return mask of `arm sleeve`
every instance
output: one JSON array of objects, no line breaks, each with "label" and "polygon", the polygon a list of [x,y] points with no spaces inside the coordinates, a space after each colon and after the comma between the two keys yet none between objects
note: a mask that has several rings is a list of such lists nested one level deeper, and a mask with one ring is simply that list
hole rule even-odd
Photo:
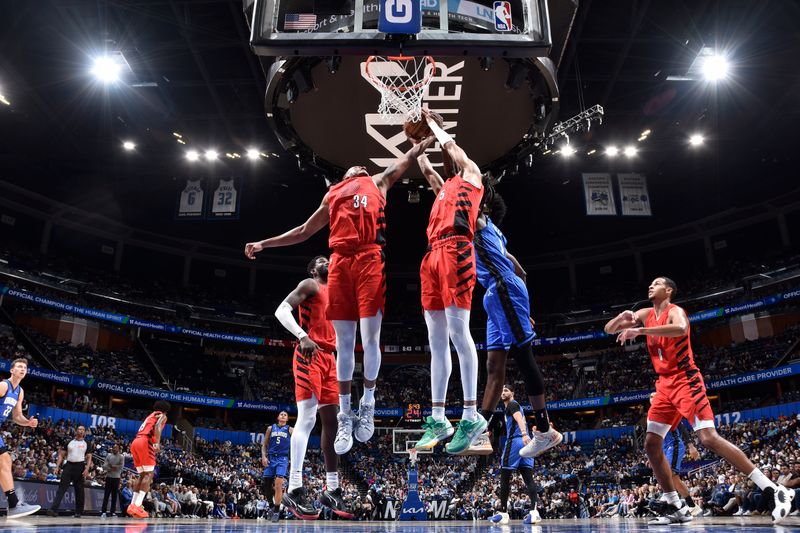
[{"label": "arm sleeve", "polygon": [[284,300],[279,306],[275,312],[275,316],[286,329],[298,339],[302,339],[308,335],[296,321],[292,313],[292,306]]}]

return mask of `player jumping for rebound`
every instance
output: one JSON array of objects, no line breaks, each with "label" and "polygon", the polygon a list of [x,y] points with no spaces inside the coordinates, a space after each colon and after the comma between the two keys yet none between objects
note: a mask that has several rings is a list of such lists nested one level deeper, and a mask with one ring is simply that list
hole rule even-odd
[{"label": "player jumping for rebound", "polygon": [[153,480],[156,463],[156,453],[160,447],[161,435],[167,421],[167,414],[172,407],[169,403],[159,399],[154,405],[154,411],[149,414],[143,422],[130,446],[134,466],[139,474],[138,480],[133,483],[132,489],[134,493],[132,500],[127,509],[127,515],[136,518],[148,518],[149,515],[142,506],[145,496],[150,489]]},{"label": "player jumping for rebound", "polygon": [[[478,167],[440,126],[430,112],[423,110],[424,117],[440,145],[447,165],[452,164],[460,172],[445,181],[437,172],[426,172],[425,157],[419,163],[436,197],[431,210],[427,231],[428,249],[420,269],[422,303],[431,353],[431,374],[432,416],[428,417],[423,425],[425,433],[415,446],[419,449],[429,449],[453,435],[452,441],[446,444],[446,452],[454,454],[464,453],[481,435],[487,427],[487,420],[476,411],[477,393],[478,361],[476,348],[469,329],[469,320],[475,277],[474,253],[472,241],[483,192],[482,177]],[[449,341],[455,345],[459,360],[464,404],[461,421],[454,436],[454,429],[445,415],[445,404],[448,382],[452,368]]]},{"label": "player jumping for rebound", "polygon": [[[336,335],[330,320],[325,316],[329,298],[328,274],[329,260],[323,256],[317,256],[308,264],[309,277],[300,282],[279,306],[275,314],[283,326],[300,341],[294,352],[293,369],[295,384],[295,394],[298,414],[291,440],[291,450],[289,486],[282,502],[298,518],[307,520],[319,518],[319,511],[309,502],[302,484],[302,475],[308,440],[319,412],[322,426],[321,443],[326,473],[325,487],[320,502],[340,517],[353,519],[353,514],[346,508],[339,483],[338,468],[338,456],[334,448],[334,439],[337,429],[337,367],[333,352],[336,346]],[[292,313],[297,308],[300,322],[296,322]]]},{"label": "player jumping for rebound", "polygon": [[[34,418],[26,418],[22,411],[24,392],[20,385],[28,370],[27,359],[19,358],[12,360],[10,368],[10,377],[0,382],[0,398],[2,398],[0,418],[0,423],[4,422],[10,415],[14,423],[21,426],[34,428],[38,427],[38,420]],[[19,518],[33,514],[40,510],[40,505],[31,505],[20,501],[15,491],[12,473],[12,460],[8,448],[0,435],[0,485],[8,501],[7,517],[10,519]]]},{"label": "player jumping for rebound", "polygon": [[[336,334],[337,372],[339,383],[339,404],[338,427],[334,445],[337,455],[347,453],[353,445],[353,433],[360,442],[367,442],[374,432],[375,386],[381,363],[381,354],[379,346],[380,331],[385,302],[385,284],[384,251],[386,227],[385,208],[387,192],[404,173],[417,156],[432,143],[431,138],[416,145],[382,172],[371,176],[363,166],[352,166],[339,181],[331,184],[320,205],[306,222],[278,236],[245,244],[245,255],[251,259],[265,248],[287,246],[305,241],[329,223],[329,245],[332,251],[329,272],[329,301],[326,313],[327,319],[332,321]],[[355,365],[356,328],[360,325],[364,358],[364,390],[354,424],[351,406],[351,383]]]},{"label": "player jumping for rebound", "polygon": [[647,418],[647,430],[644,447],[655,476],[663,490],[669,508],[665,515],[651,520],[650,524],[666,524],[692,521],[691,509],[679,499],[670,467],[663,450],[663,439],[681,416],[688,420],[705,448],[713,452],[744,473],[767,495],[772,491],[775,505],[772,511],[773,523],[781,523],[790,513],[794,491],[775,484],[756,467],[741,450],[719,435],[715,429],[714,416],[706,392],[703,377],[695,364],[690,339],[690,325],[685,310],[670,302],[677,292],[676,283],[667,277],[658,277],[649,285],[648,296],[654,307],[635,311],[624,311],[605,325],[606,334],[619,333],[617,341],[622,344],[641,335],[647,336],[647,346],[653,366],[659,376]]},{"label": "player jumping for rebound", "polygon": [[[526,391],[534,413],[536,429],[534,436],[519,453],[526,458],[536,457],[562,442],[563,436],[551,427],[546,407],[543,377],[533,354],[532,343],[535,336],[530,310],[529,294],[526,285],[526,273],[518,261],[506,248],[506,238],[498,227],[505,215],[506,206],[502,197],[493,187],[487,186],[474,238],[478,282],[487,290],[482,301],[487,315],[486,339],[487,351],[487,381],[483,397],[481,412],[488,420],[495,411],[506,376],[506,359],[510,351],[524,380]],[[487,438],[482,448],[492,451]]]},{"label": "player jumping for rebound", "polygon": [[505,416],[506,438],[501,457],[500,501],[502,507],[490,519],[493,523],[506,524],[510,522],[507,507],[510,490],[511,473],[518,471],[523,479],[531,502],[531,509],[524,519],[524,524],[535,524],[542,520],[536,508],[538,497],[537,486],[533,479],[533,470],[534,462],[532,458],[522,458],[520,452],[524,446],[531,442],[524,413],[518,402],[514,400],[514,392],[510,385],[504,385],[500,396],[505,406]]},{"label": "player jumping for rebound", "polygon": [[279,522],[280,509],[283,493],[283,484],[289,467],[288,458],[293,429],[288,424],[288,414],[285,410],[278,414],[278,422],[269,426],[264,433],[261,449],[261,461],[264,468],[262,478],[262,488],[268,505],[272,504],[272,522]]}]

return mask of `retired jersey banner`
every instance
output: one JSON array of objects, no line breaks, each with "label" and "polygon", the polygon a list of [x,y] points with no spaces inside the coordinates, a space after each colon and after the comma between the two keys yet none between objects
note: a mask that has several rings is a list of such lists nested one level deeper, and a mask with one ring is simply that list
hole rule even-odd
[{"label": "retired jersey banner", "polygon": [[651,216],[650,198],[648,192],[646,178],[644,175],[636,173],[617,173],[621,200],[622,216]]},{"label": "retired jersey banner", "polygon": [[587,215],[617,215],[612,183],[611,175],[607,173],[583,173],[583,180]]},{"label": "retired jersey banner", "polygon": [[241,181],[233,178],[227,179],[220,179],[215,187],[211,192],[210,199],[210,206],[207,219],[238,219],[239,215],[239,204],[241,188]]},{"label": "retired jersey banner", "polygon": [[203,215],[204,199],[204,191],[200,180],[187,180],[184,188],[178,192],[178,197],[176,218],[183,219],[188,219],[201,218]]}]

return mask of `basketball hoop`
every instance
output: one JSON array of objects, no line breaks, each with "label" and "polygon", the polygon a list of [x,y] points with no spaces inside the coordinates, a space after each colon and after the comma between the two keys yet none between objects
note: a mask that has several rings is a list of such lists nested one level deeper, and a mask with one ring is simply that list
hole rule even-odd
[{"label": "basketball hoop", "polygon": [[397,118],[401,118],[400,122],[408,120],[414,122],[420,121],[422,98],[436,71],[436,64],[432,56],[419,56],[368,56],[365,67],[366,76],[371,85],[377,89],[382,97],[377,111],[386,123],[395,123]]},{"label": "basketball hoop", "polygon": [[416,448],[412,448],[408,450],[409,456],[409,458],[411,466],[415,466],[417,463],[417,456],[418,452],[417,452]]}]

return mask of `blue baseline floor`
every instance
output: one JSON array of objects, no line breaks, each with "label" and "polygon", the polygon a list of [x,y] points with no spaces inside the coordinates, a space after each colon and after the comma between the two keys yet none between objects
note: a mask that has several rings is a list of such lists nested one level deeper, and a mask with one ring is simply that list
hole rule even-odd
[{"label": "blue baseline floor", "polygon": [[397,533],[560,533],[572,532],[587,533],[646,532],[688,530],[695,532],[721,533],[731,531],[753,531],[800,532],[800,518],[790,517],[782,526],[773,526],[768,517],[714,518],[700,518],[688,524],[672,526],[647,526],[645,519],[561,520],[546,520],[535,526],[527,526],[518,521],[513,521],[507,525],[499,526],[486,523],[450,521],[410,522],[284,521],[276,523],[248,520],[154,519],[143,521],[124,518],[101,519],[96,517],[72,518],[27,517],[19,520],[0,520],[0,531],[18,533],[35,532],[68,533],[169,533],[200,531],[208,533],[239,533],[268,531],[278,533],[312,532]]}]

